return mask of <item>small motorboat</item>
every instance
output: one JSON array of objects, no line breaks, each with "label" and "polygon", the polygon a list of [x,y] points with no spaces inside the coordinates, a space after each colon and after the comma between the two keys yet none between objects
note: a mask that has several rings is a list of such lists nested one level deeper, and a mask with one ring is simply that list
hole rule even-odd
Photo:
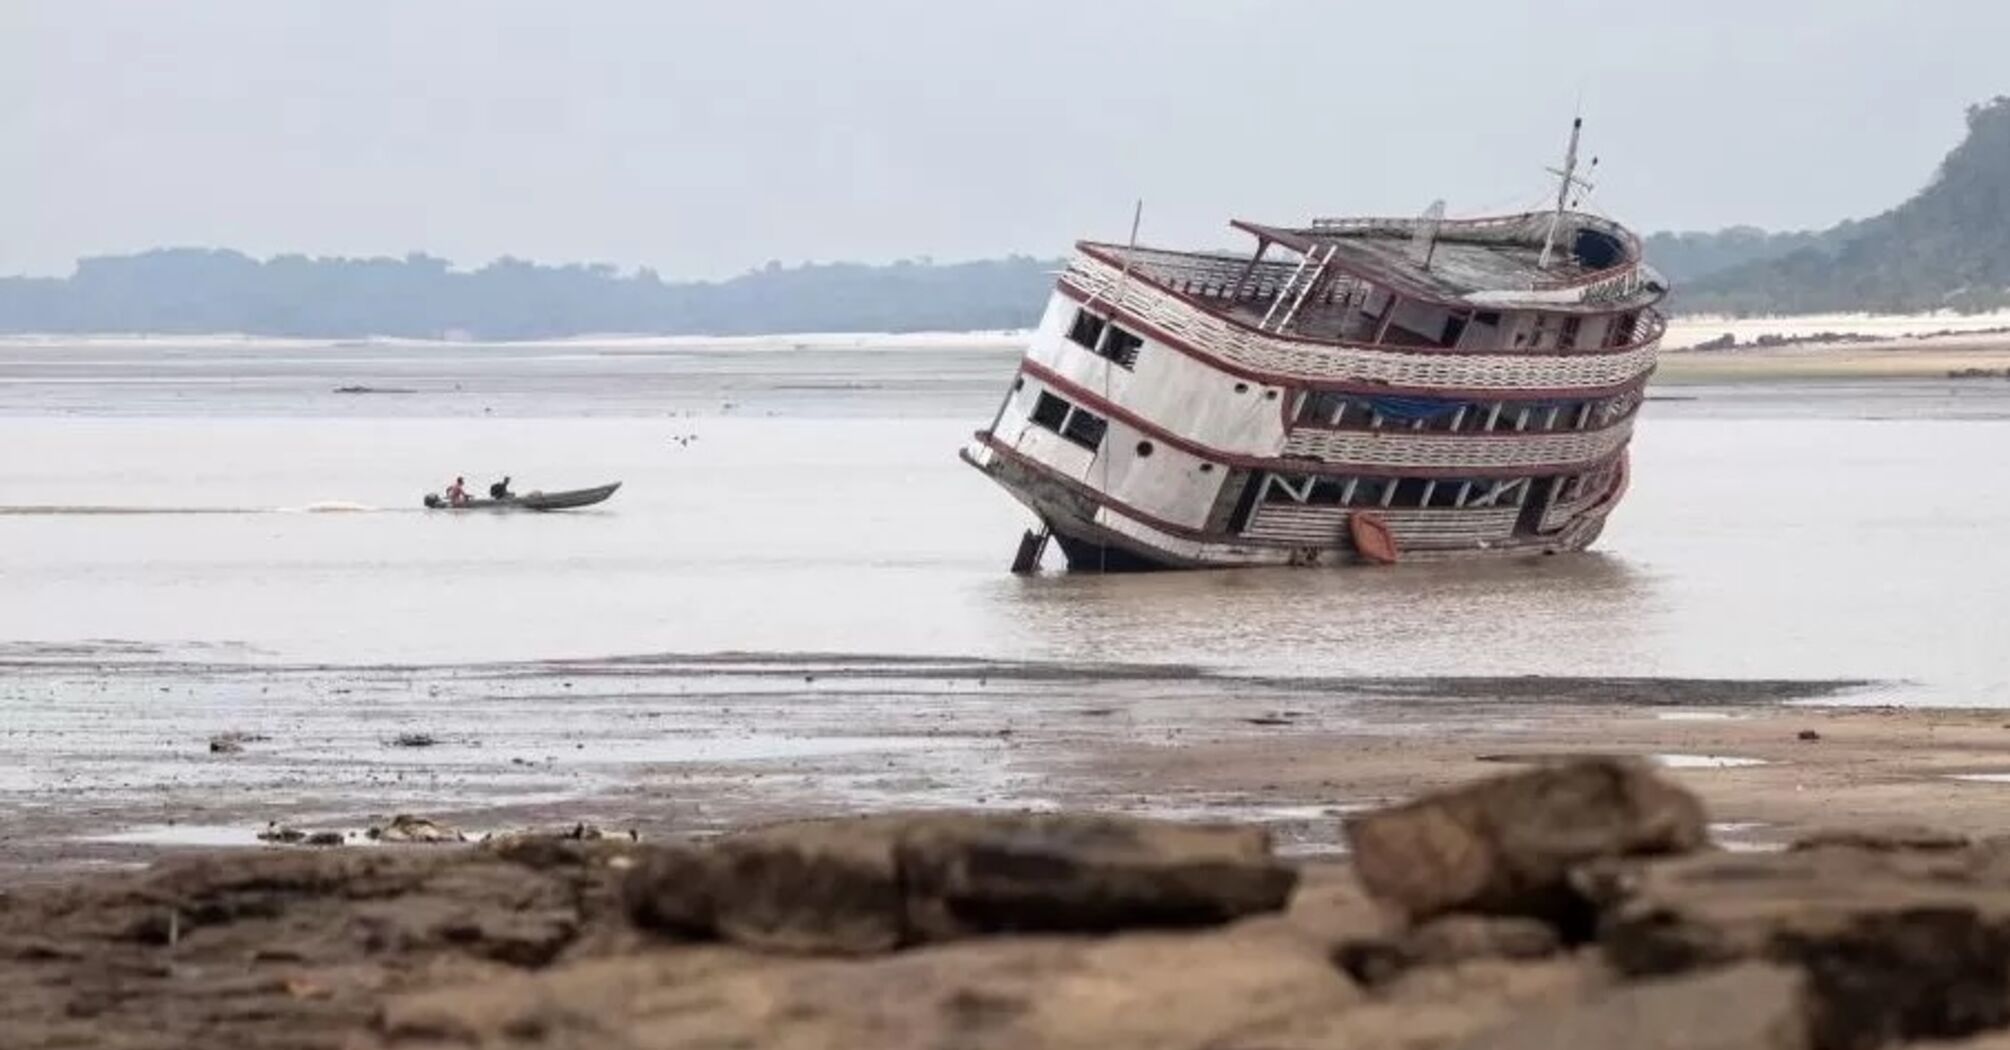
[{"label": "small motorboat", "polygon": [[458,511],[477,510],[513,510],[550,511],[578,508],[600,503],[612,496],[621,486],[620,481],[592,488],[552,492],[533,491],[500,498],[472,498],[459,505],[452,505],[439,494],[429,493],[423,498],[424,506],[429,509]]}]

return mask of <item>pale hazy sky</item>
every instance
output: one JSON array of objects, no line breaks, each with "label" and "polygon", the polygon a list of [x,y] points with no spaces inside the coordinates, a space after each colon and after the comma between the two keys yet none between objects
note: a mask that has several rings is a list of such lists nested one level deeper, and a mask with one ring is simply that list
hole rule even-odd
[{"label": "pale hazy sky", "polygon": [[1520,208],[1539,196],[1580,96],[1600,185],[1590,203],[1641,228],[1813,227],[1882,209],[1918,187],[1960,134],[1963,106],[2010,90],[2010,0],[1407,0],[1010,0],[0,0],[0,273],[67,273],[74,257],[175,244],[317,254],[435,253],[467,266],[501,255],[653,266],[667,277],[726,275],[767,261],[1060,254],[1076,236],[1122,237],[1134,196],[1146,199],[1145,240],[1174,244],[1230,244],[1229,215],[1284,222],[1324,213],[1416,213],[1441,196],[1455,213]]}]

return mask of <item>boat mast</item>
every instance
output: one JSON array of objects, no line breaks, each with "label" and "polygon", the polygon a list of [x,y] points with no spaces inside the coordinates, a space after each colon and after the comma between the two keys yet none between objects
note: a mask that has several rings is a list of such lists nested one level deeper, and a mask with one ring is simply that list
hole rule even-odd
[{"label": "boat mast", "polygon": [[1556,239],[1569,204],[1569,196],[1575,186],[1589,191],[1592,187],[1590,183],[1576,177],[1579,143],[1583,121],[1581,117],[1574,118],[1563,168],[1545,169],[1559,178],[1556,206],[1551,218],[1538,264],[1540,269],[1548,269],[1551,263]]}]

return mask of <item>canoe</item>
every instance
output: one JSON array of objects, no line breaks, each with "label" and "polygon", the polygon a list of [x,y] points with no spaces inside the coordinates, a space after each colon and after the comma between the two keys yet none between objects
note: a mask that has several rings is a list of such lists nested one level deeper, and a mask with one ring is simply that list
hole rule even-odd
[{"label": "canoe", "polygon": [[1372,564],[1388,565],[1397,563],[1400,556],[1396,540],[1386,521],[1381,515],[1365,511],[1357,511],[1349,514],[1349,530],[1353,544],[1362,560]]},{"label": "canoe", "polygon": [[483,498],[473,499],[459,506],[451,506],[436,494],[428,494],[423,502],[428,509],[460,511],[473,510],[508,510],[552,511],[589,506],[605,501],[621,487],[620,481],[592,488],[547,493],[535,491],[500,499]]}]

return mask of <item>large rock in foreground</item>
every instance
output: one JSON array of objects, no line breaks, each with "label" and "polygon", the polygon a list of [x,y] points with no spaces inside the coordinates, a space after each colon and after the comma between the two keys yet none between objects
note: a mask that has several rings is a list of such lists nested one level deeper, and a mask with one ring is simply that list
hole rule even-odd
[{"label": "large rock in foreground", "polygon": [[666,847],[649,852],[625,885],[631,916],[642,925],[683,935],[718,937],[764,949],[805,952],[869,953],[904,945],[1003,931],[1089,931],[1206,925],[1283,907],[1296,880],[1295,872],[1272,857],[1267,836],[1258,829],[1189,826],[1097,815],[928,814],[780,825],[698,846]]},{"label": "large rock in foreground", "polygon": [[1669,974],[1755,959],[1797,967],[1807,975],[1814,1045],[1830,1050],[1877,1047],[1902,1039],[1957,1037],[2010,1024],[2010,854],[1991,848],[1903,852],[1832,847],[1779,854],[1709,854],[1640,866],[1615,866],[1581,880],[1607,907],[1600,938],[1605,956],[1620,972],[1635,976]]},{"label": "large rock in foreground", "polygon": [[1544,766],[1428,795],[1406,804],[1350,818],[1345,826],[1358,875],[1370,891],[1420,919],[1455,910],[1543,917],[1578,935],[1588,934],[1588,912],[1567,883],[1572,868],[1600,859],[1683,853],[1707,844],[1706,818],[1700,802],[1687,791],[1656,777],[1643,763],[1600,758]]},{"label": "large rock in foreground", "polygon": [[1458,1050],[1571,1050],[1597,1048],[1636,1050],[1805,1050],[1810,1044],[1800,991],[1802,978],[1790,970],[1761,964],[1748,964],[1705,974],[1644,982],[1612,989],[1585,1002],[1530,1012],[1509,1024],[1463,1043]]}]

